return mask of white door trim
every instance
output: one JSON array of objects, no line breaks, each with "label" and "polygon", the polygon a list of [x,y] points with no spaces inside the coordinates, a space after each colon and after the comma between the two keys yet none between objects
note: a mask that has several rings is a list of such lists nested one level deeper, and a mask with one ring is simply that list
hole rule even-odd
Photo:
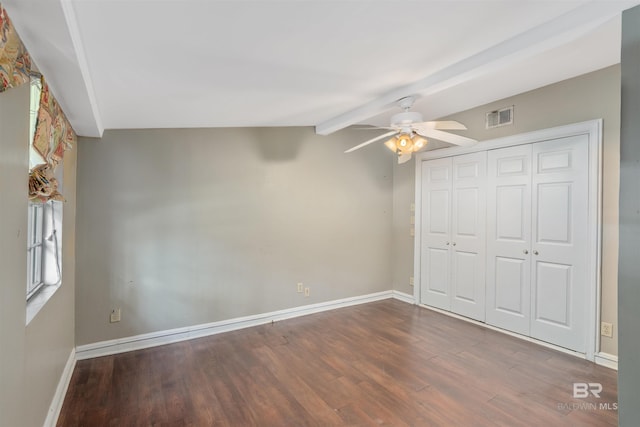
[{"label": "white door trim", "polygon": [[[579,135],[588,135],[589,146],[588,233],[588,267],[591,272],[588,285],[589,291],[588,303],[590,316],[587,328],[587,351],[584,356],[587,360],[595,361],[595,355],[599,353],[599,336],[601,282],[602,216],[602,119],[588,121],[550,128],[481,142],[471,147],[453,147],[423,152],[416,156],[415,197],[415,216],[416,220],[414,246],[414,276],[416,285],[421,283],[420,259],[421,239],[422,188],[421,163],[427,160],[518,145],[528,144]],[[414,290],[414,298],[416,302],[421,301],[420,294],[420,286],[415,285]]]}]

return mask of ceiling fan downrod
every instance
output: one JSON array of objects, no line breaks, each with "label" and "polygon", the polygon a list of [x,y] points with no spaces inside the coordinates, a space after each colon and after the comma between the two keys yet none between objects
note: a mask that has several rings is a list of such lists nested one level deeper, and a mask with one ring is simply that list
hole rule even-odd
[{"label": "ceiling fan downrod", "polygon": [[404,110],[406,113],[412,107],[415,100],[415,97],[411,96],[407,96],[407,97],[402,98],[397,101],[398,106]]}]

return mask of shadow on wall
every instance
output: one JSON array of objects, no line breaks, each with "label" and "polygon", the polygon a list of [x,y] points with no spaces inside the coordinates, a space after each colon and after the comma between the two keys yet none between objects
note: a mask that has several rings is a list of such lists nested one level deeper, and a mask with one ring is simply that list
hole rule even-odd
[{"label": "shadow on wall", "polygon": [[[345,167],[354,171],[363,171],[381,187],[390,189],[391,183],[390,177],[393,163],[397,161],[395,155],[380,143],[371,145],[352,153],[344,154],[344,151],[371,137],[372,133],[350,129],[345,129],[328,136],[316,135],[312,127],[269,128],[265,127],[244,129],[251,137],[247,138],[248,148],[256,153],[258,158],[264,163],[271,164],[293,163],[297,161],[304,161],[302,151],[316,160],[309,162],[304,171],[307,176],[307,185],[312,189],[314,176],[318,179],[325,181],[339,178],[331,176],[331,169]],[[348,182],[335,182],[335,185],[350,186]]]},{"label": "shadow on wall", "polygon": [[296,160],[301,149],[304,140],[308,137],[309,133],[308,128],[253,128],[249,130],[252,134],[251,144],[258,154],[259,158],[267,162],[290,162]]}]

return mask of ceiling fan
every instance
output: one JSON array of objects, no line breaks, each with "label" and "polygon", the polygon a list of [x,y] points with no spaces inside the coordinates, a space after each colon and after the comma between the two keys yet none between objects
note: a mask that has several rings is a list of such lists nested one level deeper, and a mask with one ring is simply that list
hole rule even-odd
[{"label": "ceiling fan", "polygon": [[383,139],[391,137],[383,144],[398,155],[398,163],[402,164],[411,159],[413,153],[418,151],[426,146],[429,141],[424,137],[428,137],[460,146],[466,146],[478,143],[474,139],[443,131],[444,130],[467,130],[466,126],[456,121],[424,121],[421,113],[409,111],[414,103],[415,98],[410,96],[401,99],[396,103],[404,111],[391,117],[391,123],[389,127],[372,127],[382,129],[391,129],[391,131],[366,141],[345,151],[346,154]]}]

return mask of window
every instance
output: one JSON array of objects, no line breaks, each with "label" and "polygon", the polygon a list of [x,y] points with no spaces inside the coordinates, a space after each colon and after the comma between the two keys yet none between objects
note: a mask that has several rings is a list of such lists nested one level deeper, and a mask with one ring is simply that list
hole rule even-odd
[{"label": "window", "polygon": [[[28,262],[27,285],[26,295],[28,300],[34,296],[42,287],[44,283],[43,278],[43,249],[44,217],[44,205],[41,203],[36,203],[30,202],[28,209]],[[41,79],[33,75],[30,82],[30,95],[29,154],[29,167],[30,169],[39,164],[45,161],[33,147],[33,143],[40,101],[41,85]]]},{"label": "window", "polygon": [[43,284],[43,248],[44,216],[44,205],[40,203],[30,203],[28,213],[28,269],[27,292],[27,299],[36,294]]},{"label": "window", "polygon": [[40,77],[32,76],[30,83],[30,113],[29,136],[29,167],[30,169],[47,161],[43,158],[33,146],[33,143],[36,129],[37,119],[40,103],[40,98],[42,90],[42,81]]},{"label": "window", "polygon": [[[63,203],[51,200],[47,202],[33,201],[28,202],[27,261],[28,268],[26,288],[27,310],[27,323],[33,318],[48,299],[57,289],[61,282],[61,242],[58,238],[62,223]],[[31,80],[30,104],[29,155],[29,169],[48,162],[33,146],[42,89],[42,81],[40,77],[34,75]],[[55,177],[59,184],[59,190],[62,186],[63,167],[57,167],[55,173]]]},{"label": "window", "polygon": [[[30,202],[28,212],[28,264],[26,298],[30,301],[46,288],[56,288],[61,282],[61,243],[58,238],[59,229],[61,225],[63,203],[55,201],[49,201],[45,203]],[[51,293],[56,289],[48,289]]]}]

